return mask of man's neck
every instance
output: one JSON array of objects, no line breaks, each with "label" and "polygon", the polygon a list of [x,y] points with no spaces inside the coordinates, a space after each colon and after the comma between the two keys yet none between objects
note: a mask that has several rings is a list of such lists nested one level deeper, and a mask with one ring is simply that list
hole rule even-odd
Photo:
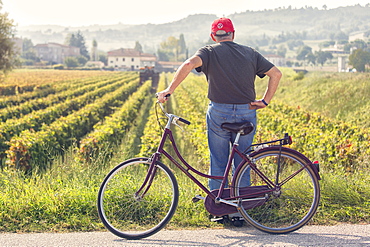
[{"label": "man's neck", "polygon": [[233,42],[233,40],[231,39],[224,39],[226,40],[221,40],[216,43],[229,42]]}]

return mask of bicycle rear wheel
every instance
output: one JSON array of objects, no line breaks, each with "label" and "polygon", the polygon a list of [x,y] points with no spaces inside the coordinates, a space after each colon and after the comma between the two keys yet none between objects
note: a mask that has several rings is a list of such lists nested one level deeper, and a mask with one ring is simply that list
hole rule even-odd
[{"label": "bicycle rear wheel", "polygon": [[137,158],[125,161],[114,168],[106,177],[101,185],[98,195],[97,203],[99,216],[106,228],[114,234],[120,237],[128,239],[141,239],[153,235],[164,227],[171,219],[177,207],[179,194],[177,181],[170,169],[158,161],[155,166],[156,168],[155,175],[150,185],[149,189],[145,192],[145,188],[138,196],[136,193],[141,187],[146,178],[150,162],[148,158]]},{"label": "bicycle rear wheel", "polygon": [[242,195],[243,191],[239,185],[242,184],[243,174],[250,172],[251,186],[257,186],[261,188],[265,188],[265,193],[260,194],[258,198],[266,198],[244,203],[240,212],[251,225],[264,232],[275,234],[288,233],[296,230],[302,227],[312,218],[316,211],[319,204],[320,196],[320,191],[318,179],[311,167],[306,165],[312,162],[303,155],[298,152],[288,148],[282,147],[268,147],[250,155],[259,170],[271,181],[276,185],[272,189],[261,176],[251,169],[249,164],[245,163],[236,175],[234,192],[236,196]]}]

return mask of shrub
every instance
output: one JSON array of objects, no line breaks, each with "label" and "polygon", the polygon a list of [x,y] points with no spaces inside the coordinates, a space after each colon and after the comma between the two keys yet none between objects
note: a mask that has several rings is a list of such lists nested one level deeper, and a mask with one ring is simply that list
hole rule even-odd
[{"label": "shrub", "polygon": [[304,79],[304,72],[298,72],[297,75],[294,76],[293,80],[296,81]]},{"label": "shrub", "polygon": [[64,65],[62,64],[55,64],[57,65],[53,65],[53,69],[58,70],[63,70],[64,69]]}]

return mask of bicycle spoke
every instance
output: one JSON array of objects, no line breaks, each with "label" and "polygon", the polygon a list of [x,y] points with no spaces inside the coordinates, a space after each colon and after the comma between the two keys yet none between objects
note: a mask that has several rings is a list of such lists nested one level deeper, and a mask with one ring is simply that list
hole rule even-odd
[{"label": "bicycle spoke", "polygon": [[[260,230],[272,233],[287,233],[298,229],[308,222],[314,214],[317,208],[319,200],[319,187],[318,180],[309,167],[305,167],[307,161],[303,159],[295,154],[291,153],[285,147],[281,153],[277,148],[271,148],[260,152],[253,157],[257,168],[268,179],[275,182],[277,177],[284,183],[275,187],[273,191],[267,194],[267,198],[264,203],[260,203],[260,205],[252,208],[246,206],[243,212],[247,221]],[[250,173],[251,181],[251,186],[267,186],[266,179],[262,177],[252,170]],[[247,172],[249,165],[245,163],[244,167],[237,176],[236,185],[241,181],[242,174]],[[235,189],[236,195],[241,195],[242,190]]]},{"label": "bicycle spoke", "polygon": [[149,163],[146,161],[132,160],[123,163],[116,167],[107,177],[104,181],[99,192],[98,199],[98,206],[99,214],[105,226],[115,234],[121,237],[129,239],[138,239],[150,236],[164,227],[171,218],[177,206],[178,200],[178,188],[177,183],[172,173],[167,167],[158,162],[154,178],[150,182],[150,187],[144,186],[145,193],[137,194],[138,191],[142,186],[147,174]]}]

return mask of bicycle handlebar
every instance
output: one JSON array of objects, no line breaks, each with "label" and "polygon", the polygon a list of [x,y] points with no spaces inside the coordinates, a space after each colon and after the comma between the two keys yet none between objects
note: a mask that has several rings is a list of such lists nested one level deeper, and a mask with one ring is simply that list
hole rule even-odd
[{"label": "bicycle handlebar", "polygon": [[[181,117],[175,116],[177,115],[167,113],[163,106],[163,103],[162,103],[158,101],[157,102],[159,105],[163,113],[170,119],[172,118],[173,119],[178,120],[183,123],[189,125],[191,124],[191,122]],[[165,96],[168,97],[171,95],[169,94],[167,95]]]},{"label": "bicycle handlebar", "polygon": [[178,117],[178,120],[188,125],[192,124],[191,123],[191,122],[187,120],[180,117],[179,119]]}]

